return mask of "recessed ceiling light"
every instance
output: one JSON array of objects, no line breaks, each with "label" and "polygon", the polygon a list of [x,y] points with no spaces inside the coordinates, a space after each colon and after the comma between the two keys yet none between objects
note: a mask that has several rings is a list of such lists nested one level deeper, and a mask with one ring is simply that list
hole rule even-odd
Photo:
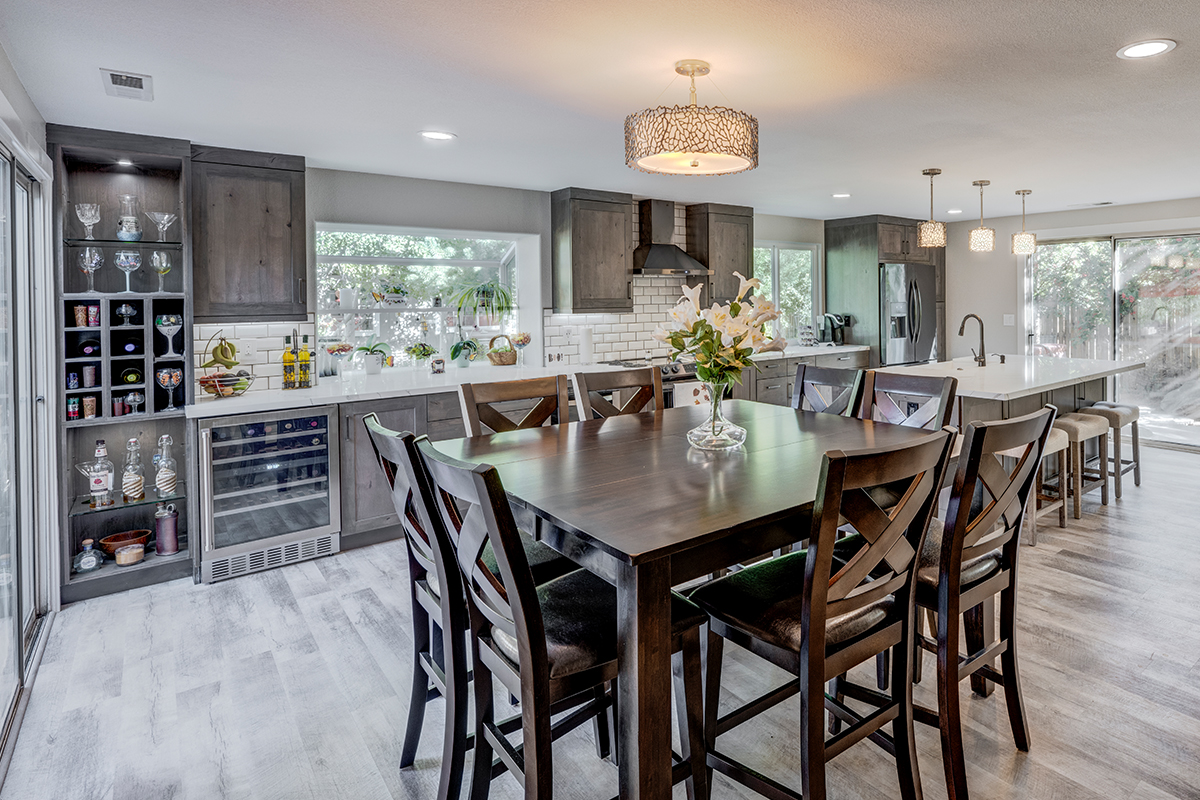
[{"label": "recessed ceiling light", "polygon": [[833,198],[842,199],[851,197],[851,193],[835,193],[831,195]]},{"label": "recessed ceiling light", "polygon": [[963,213],[962,209],[949,209],[947,213],[950,214],[959,214]]},{"label": "recessed ceiling light", "polygon": [[124,159],[118,159],[117,164],[120,166],[131,166],[134,164],[131,160],[122,158]]},{"label": "recessed ceiling light", "polygon": [[457,134],[441,131],[426,130],[420,132],[421,136],[429,140],[443,141],[455,139]]},{"label": "recessed ceiling light", "polygon": [[1167,39],[1155,39],[1135,43],[1123,47],[1117,52],[1117,56],[1122,59],[1133,60],[1146,58],[1162,54],[1173,50],[1178,45],[1175,41]]}]

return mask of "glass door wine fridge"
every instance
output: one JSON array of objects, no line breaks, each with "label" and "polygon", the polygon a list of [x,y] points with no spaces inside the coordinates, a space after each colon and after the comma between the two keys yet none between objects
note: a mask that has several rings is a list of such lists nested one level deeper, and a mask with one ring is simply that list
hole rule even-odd
[{"label": "glass door wine fridge", "polygon": [[334,553],[340,546],[339,462],[336,406],[200,420],[199,439],[201,526],[201,580],[207,583]]}]

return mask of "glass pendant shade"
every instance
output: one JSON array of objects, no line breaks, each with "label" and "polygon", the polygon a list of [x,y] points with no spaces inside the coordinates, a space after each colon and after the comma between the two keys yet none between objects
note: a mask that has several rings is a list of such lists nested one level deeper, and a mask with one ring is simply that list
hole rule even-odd
[{"label": "glass pendant shade", "polygon": [[1036,252],[1037,240],[1035,233],[1023,232],[1012,234],[1012,253],[1016,255],[1032,255]]},{"label": "glass pendant shade", "polygon": [[709,65],[701,61],[689,60],[676,63],[676,72],[691,77],[691,103],[685,106],[662,106],[646,109],[629,115],[625,121],[626,166],[650,173],[688,175],[722,175],[746,171],[758,167],[758,122],[752,115],[731,108],[696,106],[695,75],[708,75]]},{"label": "glass pendant shade", "polygon": [[995,230],[991,228],[982,227],[970,230],[969,237],[969,249],[973,252],[992,252],[995,247]]},{"label": "glass pendant shade", "polygon": [[945,247],[947,243],[947,227],[945,223],[932,220],[921,222],[918,226],[918,247],[927,248]]}]

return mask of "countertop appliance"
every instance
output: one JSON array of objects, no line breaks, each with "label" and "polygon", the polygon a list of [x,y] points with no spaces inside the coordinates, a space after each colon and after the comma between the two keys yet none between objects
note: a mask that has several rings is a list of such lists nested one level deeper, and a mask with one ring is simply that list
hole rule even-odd
[{"label": "countertop appliance", "polygon": [[821,319],[821,341],[838,345],[845,344],[845,328],[852,324],[852,317],[848,314],[825,313]]},{"label": "countertop appliance", "polygon": [[882,263],[880,267],[880,359],[882,367],[925,362],[936,358],[937,320],[935,299],[936,285],[936,274],[934,265],[906,263]]}]

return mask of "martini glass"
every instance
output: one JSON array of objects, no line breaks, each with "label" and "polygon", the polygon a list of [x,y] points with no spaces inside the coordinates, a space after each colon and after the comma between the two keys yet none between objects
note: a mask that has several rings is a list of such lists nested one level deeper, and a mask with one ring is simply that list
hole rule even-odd
[{"label": "martini glass", "polygon": [[337,369],[341,380],[346,380],[346,373],[342,368],[343,361],[353,353],[353,345],[344,341],[342,342],[331,343],[326,346],[326,351],[330,356],[334,358],[338,365]]},{"label": "martini glass", "polygon": [[145,215],[151,219],[157,226],[159,233],[159,242],[165,242],[166,231],[178,218],[176,214],[165,212],[145,212]]},{"label": "martini glass", "polygon": [[161,369],[156,372],[156,379],[159,385],[167,391],[169,402],[168,407],[164,410],[175,410],[174,397],[174,389],[178,387],[182,380],[182,369],[173,367]]},{"label": "martini glass", "polygon": [[122,317],[123,321],[120,327],[128,327],[132,326],[129,320],[138,313],[128,302],[118,307],[115,312],[118,316]]},{"label": "martini glass", "polygon": [[169,253],[162,251],[153,251],[151,259],[151,265],[152,269],[158,276],[158,293],[165,293],[164,282],[164,276],[170,272],[172,267],[171,259]]},{"label": "martini glass", "polygon": [[130,279],[131,273],[140,269],[141,263],[141,254],[135,251],[123,251],[116,251],[114,262],[119,269],[125,274],[126,288],[122,293],[133,293],[130,284]]},{"label": "martini glass", "polygon": [[130,405],[132,410],[131,413],[134,414],[140,413],[137,408],[145,401],[145,396],[140,392],[131,392],[125,396],[124,401],[126,404]]},{"label": "martini glass", "polygon": [[76,205],[76,213],[81,223],[85,224],[86,230],[86,240],[95,240],[92,231],[94,225],[100,221],[100,206],[97,204],[82,203]]},{"label": "martini glass", "polygon": [[97,293],[94,284],[94,272],[102,267],[104,259],[103,252],[100,248],[94,247],[86,247],[79,253],[78,262],[80,270],[86,273],[88,278],[88,293]]},{"label": "martini glass", "polygon": [[173,336],[182,329],[182,317],[175,314],[166,314],[157,316],[155,323],[156,327],[163,336],[165,336],[168,342],[168,352],[164,354],[164,357],[182,357],[183,354],[175,353]]}]

